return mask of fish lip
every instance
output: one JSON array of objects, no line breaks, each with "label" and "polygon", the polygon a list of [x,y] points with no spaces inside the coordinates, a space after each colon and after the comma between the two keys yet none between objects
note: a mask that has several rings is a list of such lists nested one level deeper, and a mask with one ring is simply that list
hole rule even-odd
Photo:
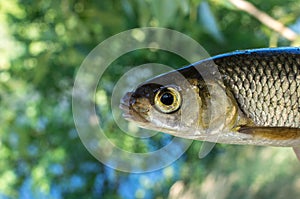
[{"label": "fish lip", "polygon": [[120,103],[119,108],[123,111],[122,116],[124,119],[131,121],[133,121],[134,117],[133,119],[130,109],[131,110],[129,107],[129,105],[122,103]]},{"label": "fish lip", "polygon": [[130,110],[129,100],[127,100],[127,93],[121,100],[119,106],[119,108],[123,111],[122,116],[127,120],[133,119],[131,113],[130,115],[131,110],[130,112],[131,108]]},{"label": "fish lip", "polygon": [[128,92],[121,98],[119,107],[123,112],[122,116],[126,118],[125,119],[128,117],[130,117],[130,112],[132,109],[130,107],[130,101],[132,94],[132,92]]}]

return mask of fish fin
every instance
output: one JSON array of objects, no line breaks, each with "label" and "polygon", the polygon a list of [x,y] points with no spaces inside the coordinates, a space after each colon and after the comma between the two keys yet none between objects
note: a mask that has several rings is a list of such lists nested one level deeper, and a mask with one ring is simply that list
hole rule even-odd
[{"label": "fish fin", "polygon": [[300,130],[299,128],[279,127],[256,127],[246,126],[242,126],[237,130],[239,133],[250,134],[256,137],[264,138],[272,140],[283,140],[296,139],[300,137]]},{"label": "fish fin", "polygon": [[201,146],[198,156],[201,159],[207,156],[212,150],[216,144],[215,142],[210,142],[204,141]]},{"label": "fish fin", "polygon": [[299,161],[300,161],[300,146],[298,147],[293,147],[293,149],[295,153],[295,154]]}]

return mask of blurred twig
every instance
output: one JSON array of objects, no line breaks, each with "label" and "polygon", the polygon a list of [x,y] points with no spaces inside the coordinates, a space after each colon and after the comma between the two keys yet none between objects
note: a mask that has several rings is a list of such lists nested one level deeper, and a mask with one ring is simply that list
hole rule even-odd
[{"label": "blurred twig", "polygon": [[276,20],[267,14],[263,12],[258,9],[252,4],[244,0],[228,0],[239,9],[244,11],[248,13],[256,18],[265,25],[270,28],[277,32],[284,37],[289,40],[292,41],[296,40],[298,36],[294,31],[287,27],[286,27],[280,22]]}]

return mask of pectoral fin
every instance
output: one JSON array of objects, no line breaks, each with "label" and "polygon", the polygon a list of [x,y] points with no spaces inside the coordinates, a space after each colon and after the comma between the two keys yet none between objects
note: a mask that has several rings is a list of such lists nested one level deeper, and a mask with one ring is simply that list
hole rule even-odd
[{"label": "pectoral fin", "polygon": [[216,144],[216,142],[208,142],[204,141],[201,146],[198,156],[201,159],[207,156],[212,150]]},{"label": "pectoral fin", "polygon": [[296,156],[300,162],[300,147],[293,147],[294,153],[295,151]]},{"label": "pectoral fin", "polygon": [[298,128],[278,127],[251,127],[243,126],[238,129],[238,132],[248,134],[254,135],[252,136],[259,138],[263,138],[271,140],[288,140],[299,139],[300,137],[300,129]]},{"label": "pectoral fin", "polygon": [[[277,127],[247,127],[245,126],[238,129],[238,132],[247,134],[251,134],[254,137],[258,139],[266,139],[273,143],[277,142],[281,142],[287,140],[299,140],[300,138],[300,129],[298,128]],[[300,161],[300,147],[296,146],[298,147],[293,147],[293,149],[299,161]],[[288,146],[286,145],[281,145],[284,146]]]}]

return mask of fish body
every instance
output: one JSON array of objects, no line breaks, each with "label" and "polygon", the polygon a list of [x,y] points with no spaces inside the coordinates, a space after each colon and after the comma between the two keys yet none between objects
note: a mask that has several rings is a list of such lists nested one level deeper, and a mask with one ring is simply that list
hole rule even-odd
[{"label": "fish body", "polygon": [[159,76],[149,80],[138,86],[135,91],[127,93],[123,98],[120,106],[123,110],[125,119],[136,122],[141,127],[160,131],[185,138],[232,144],[243,144],[277,146],[289,146],[296,147],[300,146],[300,48],[289,47],[285,48],[270,48],[239,51],[215,56],[198,62],[177,70]]}]

